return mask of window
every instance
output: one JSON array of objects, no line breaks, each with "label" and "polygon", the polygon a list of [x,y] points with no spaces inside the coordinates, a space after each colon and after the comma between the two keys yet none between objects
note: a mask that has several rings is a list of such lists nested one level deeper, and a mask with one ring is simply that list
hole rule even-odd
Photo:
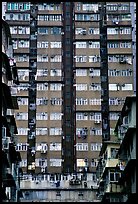
[{"label": "window", "polygon": [[36,100],[36,104],[39,105],[48,105],[48,98],[44,97],[40,98],[37,98]]},{"label": "window", "polygon": [[117,172],[109,172],[109,178],[110,182],[116,182],[114,181],[118,182],[119,178],[121,177],[121,173]]},{"label": "window", "polygon": [[46,152],[48,148],[46,143],[36,143],[36,149],[37,151]]},{"label": "window", "polygon": [[45,69],[37,69],[37,73],[36,76],[43,77],[48,75],[48,70],[44,68]]},{"label": "window", "polygon": [[110,112],[109,114],[110,120],[118,120],[119,118],[119,113],[114,112]]},{"label": "window", "polygon": [[76,146],[76,150],[79,151],[88,151],[88,143],[77,143]]},{"label": "window", "polygon": [[62,114],[60,113],[51,113],[50,116],[50,120],[61,120]]},{"label": "window", "polygon": [[61,167],[62,159],[56,159],[58,158],[54,159],[50,159],[50,166]]},{"label": "window", "polygon": [[45,10],[49,11],[60,10],[60,6],[58,5],[51,4],[43,3],[39,3],[38,8],[38,10]]},{"label": "window", "polygon": [[76,69],[76,76],[87,76],[87,69]]},{"label": "window", "polygon": [[38,27],[38,34],[48,34],[48,27]]},{"label": "window", "polygon": [[43,158],[37,158],[39,159],[35,159],[35,166],[38,167],[47,167],[47,159]]},{"label": "window", "polygon": [[51,34],[56,35],[62,34],[61,33],[61,28],[59,27],[52,27],[51,30]]},{"label": "window", "polygon": [[123,105],[125,101],[125,98],[109,98],[109,105]]},{"label": "window", "polygon": [[17,113],[16,114],[16,120],[28,120],[28,113],[19,112]]},{"label": "window", "polygon": [[133,90],[133,85],[131,84],[123,84],[122,87],[122,91],[129,91]]},{"label": "window", "polygon": [[108,62],[119,62],[120,60],[120,59],[119,55],[108,55]]},{"label": "window", "polygon": [[30,3],[24,3],[24,10],[30,10]]},{"label": "window", "polygon": [[37,61],[40,62],[48,62],[48,55],[37,55]]},{"label": "window", "polygon": [[62,133],[62,128],[51,127],[50,130],[50,135],[61,135]]},{"label": "window", "polygon": [[50,62],[62,62],[62,56],[60,55],[51,55]]},{"label": "window", "polygon": [[36,116],[36,120],[48,120],[48,114],[45,112],[38,113],[37,111]]},{"label": "window", "polygon": [[7,3],[7,10],[18,10],[18,3]]},{"label": "window", "polygon": [[90,128],[90,135],[94,136],[97,135],[102,135],[102,129],[100,128]]},{"label": "window", "polygon": [[17,40],[12,40],[13,49],[17,49],[18,46],[17,45],[18,41],[17,43]]},{"label": "window", "polygon": [[91,143],[91,151],[100,151],[101,149],[102,143]]},{"label": "window", "polygon": [[88,44],[89,48],[100,48],[100,42],[89,41]]},{"label": "window", "polygon": [[46,41],[41,41],[43,42],[37,42],[37,48],[48,48],[48,44],[50,44]]},{"label": "window", "polygon": [[19,48],[29,48],[29,40],[19,40],[18,45]]},{"label": "window", "polygon": [[19,55],[15,56],[16,63],[17,62],[29,62],[29,56],[27,55]]},{"label": "window", "polygon": [[28,91],[29,85],[29,84],[20,83],[17,88],[17,90],[18,92],[23,91]]},{"label": "window", "polygon": [[101,99],[98,99],[94,98],[96,99],[89,99],[89,104],[92,105],[101,105]]},{"label": "window", "polygon": [[50,101],[51,101],[51,105],[62,105],[62,99],[60,98],[51,98]]},{"label": "window", "polygon": [[50,76],[62,76],[61,70],[56,68],[55,69],[51,69],[50,72]]},{"label": "window", "polygon": [[107,44],[107,48],[119,48],[120,46],[119,47],[119,42],[110,42],[108,43]]},{"label": "window", "polygon": [[50,47],[53,48],[61,48],[61,42],[50,42]]},{"label": "window", "polygon": [[76,91],[86,91],[87,89],[87,84],[76,84]]},{"label": "window", "polygon": [[59,83],[55,84],[50,84],[50,90],[53,91],[60,91],[62,86],[62,84],[57,84]]},{"label": "window", "polygon": [[100,56],[99,55],[95,55],[93,56],[89,56],[89,62],[100,62]]},{"label": "window", "polygon": [[101,121],[102,117],[101,113],[99,112],[91,112],[90,115],[90,120],[99,121]]},{"label": "window", "polygon": [[86,29],[84,28],[76,28],[75,30],[75,34],[78,35],[86,35]]},{"label": "window", "polygon": [[37,85],[37,90],[39,91],[43,91],[48,90],[48,83],[40,83],[38,84]]},{"label": "window", "polygon": [[89,76],[93,77],[96,76],[100,76],[100,69],[90,68],[89,71]]},{"label": "window", "polygon": [[51,143],[49,149],[50,147],[50,151],[61,151],[61,143]]},{"label": "window", "polygon": [[88,99],[82,98],[76,98],[76,105],[88,105]]},{"label": "window", "polygon": [[120,48],[131,48],[131,42],[120,42]]},{"label": "window", "polygon": [[86,113],[76,113],[76,119],[77,121],[82,120],[88,120],[88,114]]},{"label": "window", "polygon": [[109,84],[109,91],[115,91],[120,90],[120,86],[117,84]]},{"label": "window", "polygon": [[75,20],[78,21],[97,21],[100,19],[99,16],[100,18],[99,14],[75,14]]},{"label": "window", "polygon": [[24,98],[18,97],[17,101],[18,99],[18,103],[19,107],[21,105],[28,105],[28,98]]},{"label": "window", "polygon": [[27,135],[28,133],[28,128],[18,128],[18,135]]},{"label": "window", "polygon": [[107,28],[107,34],[109,35],[113,35],[116,34],[114,35],[119,34],[119,29],[117,28]]},{"label": "window", "polygon": [[92,159],[91,163],[91,167],[97,167],[98,161],[97,159]]},{"label": "window", "polygon": [[82,5],[82,10],[85,11],[92,11],[97,12],[98,10],[98,4],[89,4],[91,3],[88,4],[86,3]]},{"label": "window", "polygon": [[[17,26],[10,26],[10,30],[11,34],[17,34]],[[17,42],[17,40],[12,40],[15,41]]]},{"label": "window", "polygon": [[6,15],[6,20],[10,20],[17,21],[21,20],[22,21],[29,21],[30,19],[30,14],[22,14],[24,13],[20,14],[16,13],[17,14],[9,13],[7,14]]},{"label": "window", "polygon": [[108,75],[111,76],[121,76],[121,72],[120,74],[121,70],[113,69],[114,70],[110,69],[108,71]]},{"label": "window", "polygon": [[19,151],[27,151],[27,148],[28,144],[26,143],[18,143],[16,146],[16,150]]},{"label": "window", "polygon": [[40,127],[38,128],[36,128],[36,135],[48,135],[48,128]]},{"label": "window", "polygon": [[30,34],[30,27],[24,26],[18,26],[18,34]]},{"label": "window", "polygon": [[89,90],[100,91],[101,89],[101,84],[97,83],[93,83],[89,86]]},{"label": "window", "polygon": [[100,32],[99,28],[89,28],[88,33],[90,35],[96,35],[100,33]]},{"label": "window", "polygon": [[131,34],[131,27],[120,27],[120,34]]},{"label": "window", "polygon": [[82,62],[80,63],[84,62],[82,63],[87,62],[87,56],[74,56],[75,62]]},{"label": "window", "polygon": [[87,127],[83,128],[76,128],[76,134],[78,137],[79,138],[86,139],[87,135],[88,135],[88,131]]},{"label": "window", "polygon": [[19,80],[26,80],[27,78],[28,76],[29,78],[29,70],[21,69],[19,70],[18,68],[18,76]]},{"label": "window", "polygon": [[87,47],[87,43],[85,42],[76,42],[75,44],[76,48],[86,48]]},{"label": "window", "polygon": [[38,15],[38,20],[41,21],[61,21],[61,15],[54,15],[48,14],[50,15]]},{"label": "window", "polygon": [[27,167],[27,159],[22,159],[20,163],[20,167]]}]

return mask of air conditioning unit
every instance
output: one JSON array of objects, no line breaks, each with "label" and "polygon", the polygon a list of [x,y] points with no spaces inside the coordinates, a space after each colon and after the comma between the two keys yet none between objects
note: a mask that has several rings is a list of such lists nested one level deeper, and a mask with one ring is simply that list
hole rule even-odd
[{"label": "air conditioning unit", "polygon": [[95,120],[94,123],[96,124],[100,124],[101,121],[99,120]]},{"label": "air conditioning unit", "polygon": [[45,167],[41,167],[41,172],[44,173],[45,173]]},{"label": "air conditioning unit", "polygon": [[90,68],[89,72],[90,70],[90,74],[91,73],[94,71],[93,68]]},{"label": "air conditioning unit", "polygon": [[119,63],[125,64],[127,62],[125,58],[120,58],[119,61]]},{"label": "air conditioning unit", "polygon": [[47,150],[45,150],[41,149],[41,153],[47,153]]}]

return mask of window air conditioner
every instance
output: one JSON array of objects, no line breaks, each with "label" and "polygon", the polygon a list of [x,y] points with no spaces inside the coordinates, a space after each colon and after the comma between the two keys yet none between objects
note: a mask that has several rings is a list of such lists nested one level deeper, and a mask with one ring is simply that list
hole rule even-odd
[{"label": "window air conditioner", "polygon": [[45,167],[41,167],[41,172],[44,173],[45,173]]},{"label": "window air conditioner", "polygon": [[95,124],[99,124],[100,122],[100,120],[95,120],[94,122]]}]

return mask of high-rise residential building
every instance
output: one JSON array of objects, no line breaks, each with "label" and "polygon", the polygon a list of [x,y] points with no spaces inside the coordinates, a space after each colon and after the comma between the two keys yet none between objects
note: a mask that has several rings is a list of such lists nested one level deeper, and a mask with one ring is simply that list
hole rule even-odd
[{"label": "high-rise residential building", "polygon": [[51,178],[56,172],[56,176],[59,180],[62,173],[72,173],[73,171],[81,174],[90,173],[91,178],[95,183],[96,175],[96,168],[101,147],[103,141],[115,139],[114,128],[127,95],[131,95],[134,91],[133,61],[133,37],[132,33],[133,29],[132,24],[135,20],[135,15],[131,15],[134,5],[130,2],[50,2],[7,2],[6,6],[5,19],[10,25],[14,50],[14,56],[18,69],[19,82],[17,95],[19,104],[19,109],[16,113],[17,126],[18,130],[18,138],[17,151],[21,151],[22,160],[21,164],[24,174],[50,174]]}]

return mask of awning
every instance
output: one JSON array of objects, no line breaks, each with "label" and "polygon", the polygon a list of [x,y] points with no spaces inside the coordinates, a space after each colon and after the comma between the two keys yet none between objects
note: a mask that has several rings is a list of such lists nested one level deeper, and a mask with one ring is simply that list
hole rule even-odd
[{"label": "awning", "polygon": [[10,87],[8,86],[4,83],[2,83],[2,96],[3,104],[1,105],[6,105],[6,107],[10,109],[14,109],[13,102],[11,94]]}]

